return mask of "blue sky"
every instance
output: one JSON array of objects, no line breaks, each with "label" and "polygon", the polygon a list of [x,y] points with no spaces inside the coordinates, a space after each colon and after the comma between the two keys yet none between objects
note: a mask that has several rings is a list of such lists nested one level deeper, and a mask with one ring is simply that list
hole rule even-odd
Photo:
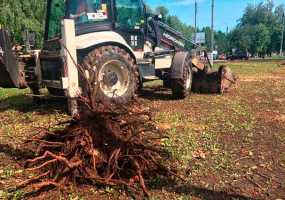
[{"label": "blue sky", "polygon": [[[267,0],[215,0],[216,7],[215,10],[215,29],[218,30],[226,31],[229,26],[229,30],[233,29],[237,23],[238,19],[242,16],[244,10],[248,4],[254,4],[254,2],[257,4]],[[144,1],[152,7],[156,7],[162,5],[168,8],[170,12],[170,14],[178,16],[182,21],[190,25],[194,25],[194,4],[195,0],[146,0]],[[197,21],[198,27],[210,26],[211,22],[211,0],[197,0],[198,4],[198,14]],[[274,4],[277,5],[281,4],[285,4],[285,0],[273,0]]]}]

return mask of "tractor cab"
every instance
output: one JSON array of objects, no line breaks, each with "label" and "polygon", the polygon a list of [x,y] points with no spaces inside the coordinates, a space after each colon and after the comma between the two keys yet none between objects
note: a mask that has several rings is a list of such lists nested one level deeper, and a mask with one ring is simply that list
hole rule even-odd
[{"label": "tractor cab", "polygon": [[73,19],[75,23],[76,36],[84,35],[85,34],[103,31],[115,31],[124,37],[129,45],[133,48],[142,48],[142,42],[145,29],[144,27],[145,21],[145,8],[142,0],[48,0],[45,36],[45,41],[52,40],[61,36],[61,21],[63,18],[68,19]]}]

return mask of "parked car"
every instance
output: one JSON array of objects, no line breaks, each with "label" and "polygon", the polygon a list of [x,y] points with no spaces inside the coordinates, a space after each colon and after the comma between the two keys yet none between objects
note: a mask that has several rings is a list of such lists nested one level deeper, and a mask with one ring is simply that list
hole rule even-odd
[{"label": "parked car", "polygon": [[227,55],[227,60],[248,60],[249,58],[248,53],[244,51],[237,51],[232,54],[228,56]]},{"label": "parked car", "polygon": [[227,58],[225,54],[220,54],[218,57],[219,60],[226,60]]}]

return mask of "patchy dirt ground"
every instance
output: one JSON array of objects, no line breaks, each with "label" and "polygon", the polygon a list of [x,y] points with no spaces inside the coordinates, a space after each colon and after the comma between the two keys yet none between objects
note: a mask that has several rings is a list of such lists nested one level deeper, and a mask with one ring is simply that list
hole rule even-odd
[{"label": "patchy dirt ground", "polygon": [[[187,182],[170,182],[155,176],[148,184],[151,189],[151,199],[175,199],[179,200],[196,199],[285,199],[285,66],[279,66],[277,62],[240,62],[228,63],[241,79],[238,87],[231,92],[222,96],[218,95],[208,95],[192,94],[189,98],[180,101],[172,100],[169,90],[161,89],[159,82],[149,83],[141,96],[146,106],[150,106],[153,110],[158,127],[164,129],[169,138],[162,141],[176,159],[180,174],[187,178]],[[69,118],[64,112],[64,102],[49,101],[41,105],[35,105],[25,94],[30,91],[8,90],[0,89],[0,199],[22,199],[25,191],[19,190],[8,192],[11,187],[32,175],[28,173],[22,168],[22,164],[25,159],[31,156],[29,145],[22,143],[37,133],[40,127],[56,129],[56,124]],[[64,194],[56,190],[36,195],[31,195],[29,199],[67,199],[71,200],[88,199],[131,199],[118,188],[92,188],[88,186],[81,186],[77,188],[70,188],[70,193]]]}]

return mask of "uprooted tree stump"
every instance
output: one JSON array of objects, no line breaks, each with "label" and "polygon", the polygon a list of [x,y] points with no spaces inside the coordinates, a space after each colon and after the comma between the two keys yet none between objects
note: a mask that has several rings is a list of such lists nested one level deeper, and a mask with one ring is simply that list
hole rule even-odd
[{"label": "uprooted tree stump", "polygon": [[149,194],[144,180],[148,179],[156,175],[175,176],[175,172],[164,165],[165,161],[169,159],[169,155],[163,148],[160,140],[164,137],[160,131],[156,128],[151,120],[151,115],[150,110],[136,103],[129,107],[119,106],[121,107],[100,105],[96,112],[89,111],[68,122],[65,129],[52,132],[46,132],[31,140],[38,144],[37,153],[38,157],[26,161],[27,171],[36,172],[36,176],[22,183],[19,187],[24,187],[31,183],[35,191],[40,191],[49,187],[56,187],[64,190],[69,184],[84,183],[89,183],[98,185],[123,186],[137,196],[141,197]]},{"label": "uprooted tree stump", "polygon": [[[138,197],[142,197],[149,194],[145,180],[158,175],[183,179],[176,174],[174,168],[165,166],[171,160],[167,151],[165,151],[161,140],[165,137],[162,132],[157,129],[152,120],[150,111],[136,100],[119,105],[114,103],[101,100],[97,98],[97,93],[99,85],[98,81],[98,71],[83,66],[77,65],[78,70],[82,77],[82,82],[86,86],[83,94],[79,96],[78,101],[81,102],[79,114],[70,121],[66,122],[66,126],[63,130],[51,131],[47,131],[30,140],[38,144],[36,152],[39,156],[26,161],[27,170],[37,174],[36,176],[20,184],[18,187],[25,187],[32,184],[34,193],[50,187],[56,187],[64,190],[71,184],[89,183],[97,185],[110,186],[120,186],[124,187]],[[91,77],[86,76],[86,71],[94,75]]]}]

